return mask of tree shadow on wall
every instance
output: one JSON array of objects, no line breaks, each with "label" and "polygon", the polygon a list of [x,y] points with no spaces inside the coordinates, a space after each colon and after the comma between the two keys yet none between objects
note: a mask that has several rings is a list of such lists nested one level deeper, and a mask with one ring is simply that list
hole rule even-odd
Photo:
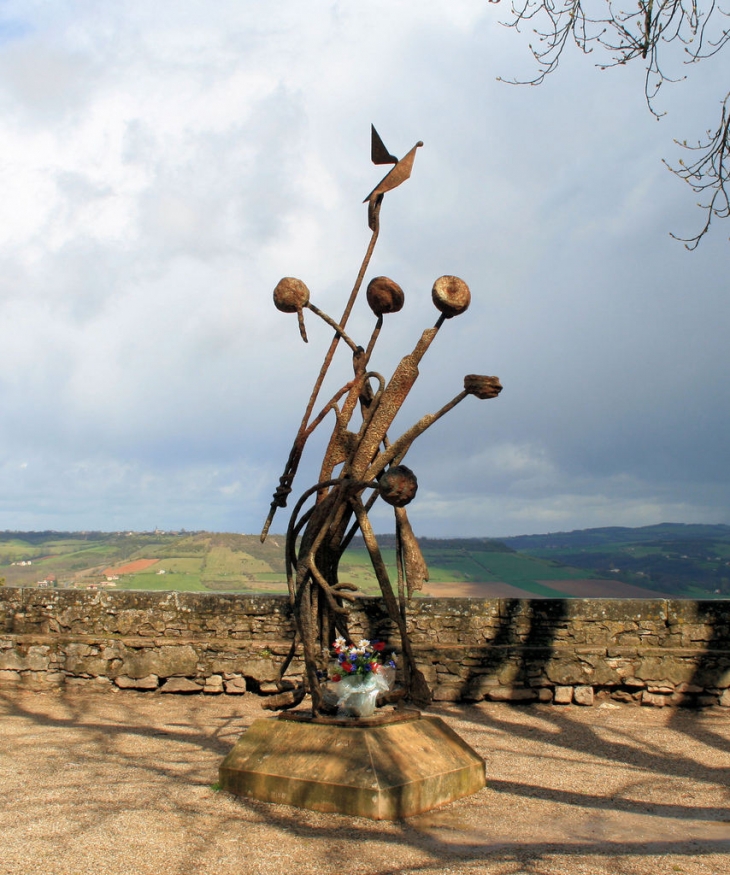
[{"label": "tree shadow on wall", "polygon": [[[690,686],[707,690],[727,690],[730,679],[730,600],[704,600],[694,602],[696,613],[694,619],[697,626],[710,627],[711,633],[698,659],[693,673],[689,682]],[[678,730],[721,750],[727,750],[727,740],[708,729],[701,721],[685,722],[674,719],[673,724]]]},{"label": "tree shadow on wall", "polygon": [[[480,700],[493,684],[485,679],[499,678],[499,684],[529,691],[531,682],[543,676],[546,666],[555,654],[555,640],[561,630],[567,629],[569,620],[568,599],[534,599],[504,598],[494,600],[460,599],[444,599],[458,611],[471,614],[474,604],[481,602],[485,607],[485,616],[492,616],[491,606],[498,602],[496,622],[486,628],[481,641],[469,642],[468,653],[471,666],[469,675],[459,683],[450,685],[458,698],[473,701]],[[359,599],[359,608],[363,621],[363,633],[369,640],[384,640],[397,649],[399,645],[397,630],[389,618],[381,600],[377,598]],[[457,668],[464,654],[463,645],[439,643],[435,632],[432,643],[414,643],[417,659],[425,663],[431,660],[434,667]],[[409,612],[409,625],[418,627],[420,611]],[[420,628],[421,636],[428,633],[427,628]],[[414,603],[427,605],[430,599]]]},{"label": "tree shadow on wall", "polygon": [[482,698],[481,694],[488,692],[489,687],[481,687],[479,677],[497,678],[501,686],[527,690],[532,689],[531,682],[543,676],[547,664],[555,654],[555,641],[558,631],[568,627],[568,602],[564,599],[499,599],[499,614],[496,632],[489,640],[475,650],[475,658],[479,660],[479,674],[473,673],[461,686],[461,695],[467,699]]}]

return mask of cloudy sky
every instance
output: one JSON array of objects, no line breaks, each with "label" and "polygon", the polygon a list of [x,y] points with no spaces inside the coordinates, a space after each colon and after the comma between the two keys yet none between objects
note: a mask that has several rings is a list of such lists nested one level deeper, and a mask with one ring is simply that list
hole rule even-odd
[{"label": "cloudy sky", "polygon": [[[640,67],[601,72],[574,52],[542,87],[513,87],[496,80],[532,74],[527,37],[499,25],[509,10],[482,0],[245,0],[130,2],[7,0],[0,9],[0,529],[203,529],[256,532],[262,524],[332,330],[308,314],[309,345],[300,341],[295,318],[275,311],[270,294],[282,275],[301,277],[319,307],[338,319],[370,237],[363,199],[385,172],[369,163],[369,125],[374,122],[390,150],[400,156],[422,139],[412,177],[383,201],[380,238],[367,276],[391,275],[407,294],[402,313],[388,317],[371,365],[386,376],[437,316],[430,299],[432,281],[444,273],[462,276],[473,290],[469,312],[444,324],[393,434],[454,396],[467,373],[499,375],[505,390],[496,401],[466,400],[420,439],[407,458],[421,485],[409,512],[417,534],[491,536],[667,521],[730,523],[730,311],[728,223],[717,222],[694,254],[668,236],[696,233],[703,220],[691,191],[661,164],[682,157],[672,139],[696,139],[715,121],[724,92],[721,57],[691,70],[686,82],[664,86],[658,122],[645,109]],[[294,491],[315,483],[326,426],[308,448]],[[362,295],[348,328],[363,343],[374,321]],[[331,392],[349,378],[349,357],[343,347],[329,375]],[[385,512],[374,514],[379,532],[391,529]],[[272,530],[283,531],[288,511],[280,511]]]}]

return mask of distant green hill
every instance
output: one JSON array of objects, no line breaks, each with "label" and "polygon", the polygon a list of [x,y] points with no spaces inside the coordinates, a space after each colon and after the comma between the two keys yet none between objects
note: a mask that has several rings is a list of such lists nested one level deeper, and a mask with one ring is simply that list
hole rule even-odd
[{"label": "distant green hill", "polygon": [[545,558],[588,569],[601,576],[610,576],[617,580],[683,597],[727,597],[730,593],[730,526],[663,523],[658,525],[635,528],[611,527],[505,538],[504,543],[517,551],[539,558]]},{"label": "distant green hill", "polygon": [[[670,594],[680,597],[724,597],[730,595],[730,526],[663,524],[635,529],[615,527],[552,534],[513,537],[500,540],[485,538],[422,538],[418,540],[429,568],[429,582],[425,594],[559,598],[564,597],[646,597]],[[286,593],[283,535],[270,535],[263,545],[256,535],[201,532],[16,532],[0,532],[0,579],[4,578],[7,586],[51,586],[89,588]],[[373,595],[380,591],[362,538],[355,538],[340,562],[340,579],[355,584],[361,593]],[[397,579],[394,534],[377,536],[392,581]]]},{"label": "distant green hill", "polygon": [[614,546],[666,539],[675,540],[725,540],[730,542],[730,526],[721,524],[715,525],[662,523],[656,525],[633,528],[623,527],[608,527],[587,529],[538,535],[523,535],[499,539],[502,543],[517,551],[555,549],[575,549],[583,547],[604,546]]}]

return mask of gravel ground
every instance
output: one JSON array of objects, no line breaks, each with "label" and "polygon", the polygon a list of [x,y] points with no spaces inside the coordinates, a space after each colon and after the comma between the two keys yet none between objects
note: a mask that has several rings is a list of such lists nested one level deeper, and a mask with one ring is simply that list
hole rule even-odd
[{"label": "gravel ground", "polygon": [[298,875],[388,875],[392,873],[493,873],[497,875],[665,875],[722,875],[730,872],[730,710],[717,709],[701,712],[654,710],[610,703],[590,708],[490,703],[432,708],[430,712],[443,717],[486,759],[489,787],[477,794],[404,822],[386,823],[317,813],[240,799],[214,789],[220,761],[251,721],[265,715],[253,694],[237,698],[125,693],[0,693],[0,874],[7,875],[221,875],[294,872]]}]

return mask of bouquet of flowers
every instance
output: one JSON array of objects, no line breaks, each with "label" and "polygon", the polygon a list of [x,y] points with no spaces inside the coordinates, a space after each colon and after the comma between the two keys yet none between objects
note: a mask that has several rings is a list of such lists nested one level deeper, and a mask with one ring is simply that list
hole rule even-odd
[{"label": "bouquet of flowers", "polygon": [[383,653],[385,646],[382,642],[363,639],[355,645],[348,645],[344,638],[338,636],[333,645],[336,656],[336,661],[330,673],[330,680],[325,689],[325,699],[338,708],[338,715],[354,717],[369,717],[374,713],[378,694],[390,689],[395,679],[395,662],[391,658],[385,663]]},{"label": "bouquet of flowers", "polygon": [[363,676],[373,672],[381,671],[384,667],[395,668],[395,662],[391,659],[384,666],[383,659],[384,643],[379,641],[370,642],[366,639],[361,639],[356,646],[348,646],[344,638],[337,637],[333,645],[336,655],[337,664],[331,674],[331,681],[338,682],[346,675],[359,675]]}]

